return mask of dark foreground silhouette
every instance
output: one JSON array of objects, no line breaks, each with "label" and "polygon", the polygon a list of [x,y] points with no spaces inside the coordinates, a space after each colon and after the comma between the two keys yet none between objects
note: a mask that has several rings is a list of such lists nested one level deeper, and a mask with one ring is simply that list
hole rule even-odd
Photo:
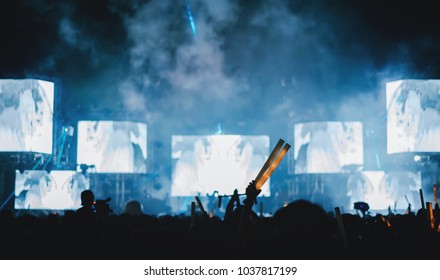
[{"label": "dark foreground silhouette", "polygon": [[83,209],[76,211],[68,211],[63,215],[51,215],[40,217],[25,214],[15,218],[11,212],[6,211],[0,212],[0,259],[7,259],[186,259],[336,259],[437,259],[440,251],[440,233],[432,229],[423,210],[419,210],[417,214],[362,216],[347,214],[342,214],[348,248],[344,246],[344,241],[333,213],[327,213],[321,207],[306,200],[297,200],[280,209],[271,217],[258,217],[252,210],[255,199],[259,193],[251,181],[246,191],[246,199],[241,203],[237,195],[231,197],[224,217],[210,217],[204,213],[198,213],[194,216],[150,216],[143,213],[137,202],[129,202],[123,215],[114,215],[109,212],[102,214],[90,202],[91,194],[84,195]]}]

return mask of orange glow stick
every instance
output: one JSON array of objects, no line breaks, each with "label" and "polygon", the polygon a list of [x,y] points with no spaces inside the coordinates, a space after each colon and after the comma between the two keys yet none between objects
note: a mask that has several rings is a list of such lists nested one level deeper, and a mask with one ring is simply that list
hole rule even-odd
[{"label": "orange glow stick", "polygon": [[438,202],[437,193],[437,187],[435,183],[433,187],[434,199],[434,204],[435,206]]},{"label": "orange glow stick", "polygon": [[283,145],[285,140],[279,139],[277,144],[273,150],[263,166],[259,172],[255,180],[255,182],[258,182],[270,166],[275,156],[276,156]]},{"label": "orange glow stick", "polygon": [[267,171],[261,178],[259,181],[256,181],[256,189],[258,190],[262,189],[261,188],[264,184],[267,181],[278,166],[290,148],[291,146],[290,144],[286,143],[286,144],[278,155],[273,161]]},{"label": "orange glow stick", "polygon": [[434,224],[435,224],[433,212],[432,204],[429,202],[426,203],[427,209],[428,218],[430,225],[431,229],[434,229]]}]

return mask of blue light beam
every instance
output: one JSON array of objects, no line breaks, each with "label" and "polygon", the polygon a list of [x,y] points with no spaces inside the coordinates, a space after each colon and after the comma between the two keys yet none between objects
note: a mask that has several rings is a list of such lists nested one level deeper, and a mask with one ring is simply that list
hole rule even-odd
[{"label": "blue light beam", "polygon": [[57,160],[56,167],[57,168],[61,167],[60,166],[60,163],[63,151],[67,136],[67,133],[64,131],[63,133],[61,146]]},{"label": "blue light beam", "polygon": [[196,29],[195,23],[194,20],[189,3],[187,1],[186,3],[186,7],[189,21],[190,25],[191,28],[194,35],[196,35],[197,34]]}]

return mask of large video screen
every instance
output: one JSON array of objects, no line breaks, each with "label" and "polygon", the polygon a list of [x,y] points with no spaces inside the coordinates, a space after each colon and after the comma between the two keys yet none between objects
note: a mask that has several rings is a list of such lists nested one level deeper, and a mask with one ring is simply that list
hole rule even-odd
[{"label": "large video screen", "polygon": [[401,80],[387,83],[386,87],[387,109],[387,149],[388,153],[414,152],[440,152],[440,80]]},{"label": "large video screen", "polygon": [[80,164],[94,165],[94,170],[98,173],[147,173],[147,125],[143,123],[123,121],[79,121],[78,126],[77,163]]},{"label": "large video screen", "polygon": [[368,203],[371,210],[387,210],[390,206],[391,210],[398,209],[406,209],[409,201],[413,210],[419,209],[421,206],[419,196],[419,191],[421,188],[421,173],[419,172],[402,171],[396,172],[372,171],[362,171],[364,172],[355,173],[350,175],[347,182],[348,197],[350,198],[350,209],[353,209],[354,203],[360,201]]},{"label": "large video screen", "polygon": [[51,209],[58,210],[77,209],[81,207],[81,192],[90,188],[89,180],[83,174],[68,170],[54,170],[50,172],[39,170],[21,172],[16,171],[15,184],[15,209]]},{"label": "large video screen", "polygon": [[53,117],[54,89],[54,83],[46,81],[31,79],[0,79],[0,133],[1,137],[0,146],[0,152],[34,152],[52,154]]},{"label": "large video screen", "polygon": [[363,165],[363,136],[362,123],[358,122],[310,122],[304,123],[294,124],[294,158],[295,162],[294,173],[298,174],[319,173],[340,173],[360,170]]},{"label": "large video screen", "polygon": [[[220,195],[227,194],[232,194],[235,189],[238,189],[239,193],[244,193],[245,189],[250,181],[254,180],[267,159],[269,152],[269,144],[270,140],[269,136],[216,135],[206,135],[202,136],[172,136],[172,157],[173,163],[171,196],[188,196],[201,195],[199,196],[211,195],[217,190]],[[270,196],[270,185],[269,181],[263,186],[261,195],[266,196]]]}]

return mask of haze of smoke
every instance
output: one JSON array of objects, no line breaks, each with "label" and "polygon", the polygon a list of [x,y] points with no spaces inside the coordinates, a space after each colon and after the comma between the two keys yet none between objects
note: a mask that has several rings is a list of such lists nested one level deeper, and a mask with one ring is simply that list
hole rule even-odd
[{"label": "haze of smoke", "polygon": [[[376,32],[357,19],[351,27],[347,22],[358,15],[360,9],[355,4],[339,5],[301,1],[291,2],[278,0],[258,1],[251,4],[238,1],[208,1],[194,0],[188,2],[192,10],[197,30],[195,37],[191,32],[186,12],[185,1],[133,1],[126,3],[115,1],[99,4],[108,22],[93,18],[91,12],[87,12],[85,1],[72,2],[62,1],[55,4],[44,1],[28,3],[25,7],[34,11],[33,21],[47,27],[54,25],[62,39],[57,46],[50,46],[49,41],[44,45],[51,49],[39,57],[40,69],[54,69],[59,72],[61,63],[67,62],[72,63],[61,71],[69,85],[83,84],[72,90],[84,104],[94,98],[111,106],[117,92],[127,111],[153,115],[157,119],[166,115],[170,118],[184,119],[194,125],[201,121],[211,122],[231,118],[238,121],[257,120],[253,125],[260,127],[254,130],[270,130],[278,134],[285,134],[285,127],[267,125],[263,129],[259,124],[279,123],[278,119],[293,118],[300,120],[351,119],[358,120],[371,118],[374,108],[350,112],[350,108],[357,108],[363,102],[380,103],[377,91],[387,65],[402,61],[410,61],[413,53],[409,45],[401,44],[387,45],[379,40],[381,36],[370,36]],[[110,39],[120,23],[127,38]],[[378,44],[385,48],[372,51],[370,47]],[[122,22],[114,21],[113,15],[124,17]],[[120,52],[120,57],[113,55],[111,46]],[[75,48],[80,50],[81,59],[77,57],[78,53],[70,51]],[[410,69],[412,65],[408,62],[401,67]],[[122,70],[108,70],[122,66]]]},{"label": "haze of smoke", "polygon": [[135,109],[131,105],[140,103],[144,100],[150,100],[142,96],[160,84],[159,102],[155,100],[155,110],[175,108],[185,111],[193,110],[197,107],[204,108],[209,107],[210,102],[231,100],[236,98],[239,92],[245,88],[242,82],[226,74],[225,69],[225,59],[221,48],[222,40],[218,33],[223,28],[233,21],[235,8],[232,1],[215,2],[211,1],[191,1],[191,6],[195,7],[193,13],[198,34],[192,35],[189,30],[185,6],[181,5],[177,12],[175,3],[156,1],[152,1],[139,8],[135,15],[125,20],[129,36],[132,43],[130,52],[131,56],[131,74],[127,81],[139,87],[138,95],[131,94],[131,101],[139,97],[139,102],[124,103],[129,110]]}]

